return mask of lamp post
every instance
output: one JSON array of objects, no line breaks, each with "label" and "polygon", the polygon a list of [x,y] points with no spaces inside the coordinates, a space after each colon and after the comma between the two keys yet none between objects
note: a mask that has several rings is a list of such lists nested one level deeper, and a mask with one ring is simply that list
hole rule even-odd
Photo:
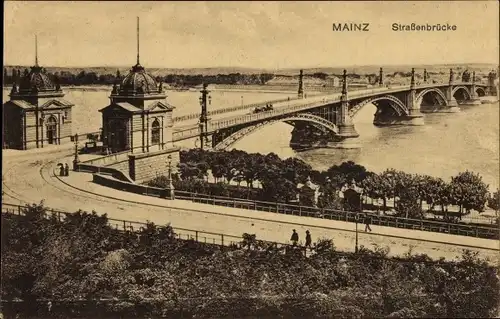
[{"label": "lamp post", "polygon": [[168,195],[170,200],[174,200],[175,198],[175,189],[173,185],[172,178],[172,159],[171,155],[168,155],[167,159],[168,171],[168,191],[169,195]]},{"label": "lamp post", "polygon": [[42,110],[41,115],[40,121],[41,135],[41,147],[43,148],[44,135],[43,131],[43,127],[45,116],[44,112]]},{"label": "lamp post", "polygon": [[241,104],[243,107],[244,102],[243,104],[243,96],[241,96]]},{"label": "lamp post", "polygon": [[358,253],[358,223],[359,217],[357,213],[355,216],[356,233],[355,234],[355,253]]},{"label": "lamp post", "polygon": [[73,166],[73,170],[76,171],[77,171],[78,167],[77,166],[79,162],[78,151],[78,135],[77,132],[74,136],[75,153],[74,155]]},{"label": "lamp post", "polygon": [[207,104],[207,100],[208,100],[208,104],[211,104],[211,96],[209,95],[210,91],[207,90],[207,84],[203,82],[203,89],[199,92],[203,94],[202,95],[199,99],[200,101],[201,111],[199,123],[200,131],[200,142],[201,142],[200,146],[202,150],[204,146],[204,143],[209,141],[205,141],[205,138],[207,138],[208,122]]}]

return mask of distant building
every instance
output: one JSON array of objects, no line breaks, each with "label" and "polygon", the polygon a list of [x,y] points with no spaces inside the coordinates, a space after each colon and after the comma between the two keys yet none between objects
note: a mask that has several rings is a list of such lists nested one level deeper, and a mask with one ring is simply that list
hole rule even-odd
[{"label": "distant building", "polygon": [[309,176],[307,180],[304,184],[300,183],[297,186],[298,193],[297,196],[297,200],[298,200],[303,203],[307,203],[311,205],[312,206],[316,206],[317,204],[320,193],[319,190],[319,186],[311,182],[311,180]]},{"label": "distant building", "polygon": [[34,148],[40,148],[52,144],[60,144],[71,141],[72,129],[72,107],[75,105],[63,99],[64,94],[59,85],[53,83],[45,73],[44,69],[38,65],[38,59],[36,59],[35,65],[31,67],[31,70],[25,69],[24,74],[19,81],[19,83],[14,83],[10,93],[10,100],[3,105],[3,128],[4,134],[3,147],[8,148],[19,149],[24,150]]},{"label": "distant building", "polygon": [[326,80],[327,80],[327,86],[330,87],[340,87],[341,85],[341,79],[335,76],[328,76]]}]

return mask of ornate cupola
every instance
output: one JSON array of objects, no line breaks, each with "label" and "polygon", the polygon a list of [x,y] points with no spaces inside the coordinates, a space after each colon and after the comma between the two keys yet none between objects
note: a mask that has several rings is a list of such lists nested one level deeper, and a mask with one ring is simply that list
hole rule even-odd
[{"label": "ornate cupola", "polygon": [[39,98],[44,98],[63,97],[64,95],[59,85],[52,82],[46,73],[45,69],[38,64],[37,38],[35,35],[35,65],[29,69],[31,70],[25,69],[23,76],[19,81],[19,83],[14,83],[10,94],[11,100],[26,100],[37,106]]},{"label": "ornate cupola", "polygon": [[111,101],[116,103],[123,102],[127,102],[139,108],[144,109],[145,105],[144,101],[155,100],[162,100],[166,98],[166,96],[163,91],[162,83],[157,83],[153,76],[146,72],[145,68],[140,63],[139,28],[139,23],[137,23],[137,59],[136,64],[132,67],[119,86],[115,85],[110,96]]}]

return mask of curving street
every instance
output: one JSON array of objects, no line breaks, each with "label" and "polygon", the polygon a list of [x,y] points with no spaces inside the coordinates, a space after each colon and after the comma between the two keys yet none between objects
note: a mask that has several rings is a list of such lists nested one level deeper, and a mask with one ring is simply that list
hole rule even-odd
[{"label": "curving street", "polygon": [[[320,238],[331,238],[338,250],[353,251],[355,240],[355,224],[324,219],[285,215],[195,203],[183,200],[169,200],[130,193],[109,188],[92,183],[92,174],[71,171],[69,177],[60,177],[55,174],[58,162],[72,164],[72,144],[46,148],[42,150],[18,151],[9,150],[4,152],[2,181],[3,185],[2,203],[20,205],[43,201],[47,207],[72,212],[80,209],[105,213],[111,218],[142,222],[151,221],[160,224],[171,223],[173,227],[225,234],[231,236],[239,237],[244,233],[255,233],[259,239],[284,243],[288,242],[292,229],[296,229],[302,242],[306,230],[310,230],[314,241]],[[358,225],[359,233],[359,244],[371,248],[377,245],[381,247],[389,246],[391,255],[399,255],[409,252],[427,254],[433,258],[445,257],[449,260],[461,255],[463,249],[467,248],[479,252],[482,257],[489,257],[493,263],[498,260],[499,241],[438,233],[379,226],[372,226],[373,232],[365,234],[363,225]]]}]

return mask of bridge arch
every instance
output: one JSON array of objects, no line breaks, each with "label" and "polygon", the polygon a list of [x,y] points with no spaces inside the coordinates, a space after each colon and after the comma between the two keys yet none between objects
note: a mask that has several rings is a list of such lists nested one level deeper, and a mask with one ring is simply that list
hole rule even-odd
[{"label": "bridge arch", "polygon": [[324,128],[329,131],[336,135],[338,134],[338,127],[333,123],[319,116],[307,113],[297,113],[295,114],[291,114],[287,116],[279,118],[275,118],[267,121],[260,122],[254,125],[250,125],[239,130],[230,135],[213,147],[214,150],[222,150],[226,149],[249,134],[254,132],[268,125],[280,122],[290,124],[290,122],[301,121],[308,122]]},{"label": "bridge arch", "polygon": [[[360,102],[351,108],[350,107],[349,114],[353,118],[361,108],[367,104],[376,102],[381,101],[387,101],[389,106],[395,111],[398,116],[404,115],[408,115],[409,112],[405,104],[401,100],[396,97],[392,95],[385,95],[381,96],[378,96],[366,99]],[[377,108],[380,107],[376,105]]]},{"label": "bridge arch", "polygon": [[475,91],[476,91],[477,96],[480,96],[481,97],[486,95],[486,90],[482,87],[476,87]]},{"label": "bridge arch", "polygon": [[[460,92],[462,95],[466,100],[470,100],[471,98],[471,96],[468,88],[464,86],[460,85],[453,88],[452,92],[452,96],[453,96],[457,93]],[[459,100],[458,98],[457,100]]]},{"label": "bridge arch", "polygon": [[428,94],[433,94],[436,99],[440,105],[446,106],[448,103],[447,104],[447,99],[444,93],[440,89],[436,88],[428,88],[419,93],[418,94],[416,98],[417,104],[417,105],[421,105],[425,96]]}]

